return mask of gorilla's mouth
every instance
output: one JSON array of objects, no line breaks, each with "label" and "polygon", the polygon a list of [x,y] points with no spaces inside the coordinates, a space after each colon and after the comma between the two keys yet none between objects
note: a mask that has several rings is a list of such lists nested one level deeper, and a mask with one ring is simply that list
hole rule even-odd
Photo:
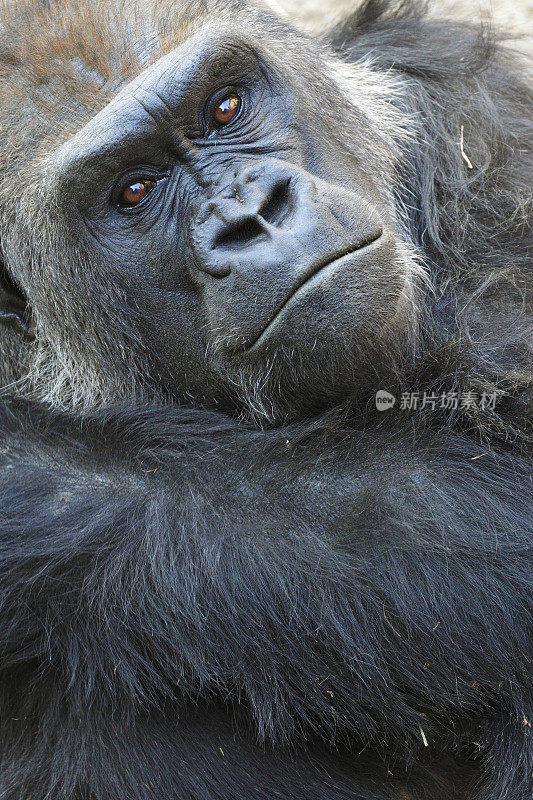
[{"label": "gorilla's mouth", "polygon": [[381,227],[358,243],[319,260],[310,273],[306,274],[300,281],[295,284],[290,294],[277,309],[267,324],[253,342],[244,348],[244,352],[248,353],[260,347],[268,338],[280,318],[288,308],[298,301],[304,295],[318,286],[325,278],[338,270],[343,268],[353,255],[367,249],[382,239],[384,232]]}]

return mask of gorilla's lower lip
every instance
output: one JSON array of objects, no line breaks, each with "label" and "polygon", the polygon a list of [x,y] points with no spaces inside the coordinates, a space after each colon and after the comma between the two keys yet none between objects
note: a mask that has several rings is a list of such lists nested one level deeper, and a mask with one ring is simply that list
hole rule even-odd
[{"label": "gorilla's lower lip", "polygon": [[317,283],[323,278],[325,274],[332,271],[340,266],[340,263],[354,254],[366,249],[380,240],[383,235],[383,229],[379,229],[376,233],[370,236],[358,245],[345,250],[341,254],[337,253],[331,258],[319,262],[311,274],[306,277],[304,281],[296,286],[291,294],[283,303],[266,326],[252,343],[244,348],[244,352],[248,353],[258,347],[268,336],[276,321],[290,303],[299,293],[308,288],[311,283]]}]

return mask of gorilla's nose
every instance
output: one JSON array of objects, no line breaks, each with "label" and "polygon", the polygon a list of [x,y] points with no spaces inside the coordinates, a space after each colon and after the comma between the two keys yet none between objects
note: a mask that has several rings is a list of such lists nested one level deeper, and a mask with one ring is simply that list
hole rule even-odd
[{"label": "gorilla's nose", "polygon": [[259,267],[261,258],[267,248],[271,250],[272,242],[276,239],[276,247],[282,249],[280,240],[284,230],[289,230],[295,207],[293,177],[287,168],[270,163],[244,168],[236,173],[225,188],[201,207],[192,227],[192,235],[195,264],[201,271],[217,278],[227,277],[235,269],[247,264]]}]

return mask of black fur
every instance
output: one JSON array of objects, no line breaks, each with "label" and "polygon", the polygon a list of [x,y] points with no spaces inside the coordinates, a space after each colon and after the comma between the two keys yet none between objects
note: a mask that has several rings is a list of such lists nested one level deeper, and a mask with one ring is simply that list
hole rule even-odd
[{"label": "black fur", "polygon": [[[397,780],[404,781],[402,763],[422,764],[444,752],[473,761],[496,758],[502,788],[513,785],[513,796],[491,787],[486,797],[526,797],[532,759],[527,720],[531,718],[528,639],[531,629],[529,464],[500,450],[487,453],[465,437],[368,428],[359,433],[325,425],[304,435],[301,427],[268,434],[248,431],[213,414],[165,409],[121,409],[86,417],[82,435],[77,422],[18,404],[6,406],[2,417],[6,454],[2,460],[2,619],[4,784],[8,797],[138,797],[224,797],[231,787],[238,798],[269,797],[280,777],[247,775],[256,759],[270,761],[268,749],[248,758],[251,742],[231,735],[231,718],[253,721],[255,729],[282,754],[290,740],[335,742],[335,750],[381,755]],[[335,760],[312,747],[308,758],[339,775],[340,787],[327,789],[327,798],[350,797],[359,781],[339,755]],[[315,798],[326,792],[326,778],[304,772],[299,760],[282,778],[298,785],[281,796]],[[205,726],[198,746],[193,732],[186,770],[195,790],[183,788],[182,742],[203,720]],[[396,780],[374,777],[380,793],[372,795],[361,777],[361,797],[395,797]],[[421,797],[441,796],[423,788],[429,775],[404,780]],[[197,746],[206,747],[204,757],[193,757]]]},{"label": "black fur", "polygon": [[[527,196],[530,189],[525,148],[527,94],[497,46],[468,27],[425,19],[418,5],[369,1],[327,39],[348,62],[371,54],[379,68],[410,83],[398,101],[416,122],[416,133],[405,140],[396,199],[413,242],[423,249],[433,288],[423,300],[423,322],[416,357],[387,387],[395,390],[497,391],[497,411],[378,414],[358,393],[351,404],[265,431],[215,411],[126,401],[82,414],[52,410],[11,390],[0,408],[0,797],[10,800],[356,800],[529,800],[533,789],[532,574],[533,511],[529,416],[531,377],[528,298],[531,270],[526,248]],[[463,154],[455,135],[464,124]],[[464,153],[473,165],[465,174]]]}]

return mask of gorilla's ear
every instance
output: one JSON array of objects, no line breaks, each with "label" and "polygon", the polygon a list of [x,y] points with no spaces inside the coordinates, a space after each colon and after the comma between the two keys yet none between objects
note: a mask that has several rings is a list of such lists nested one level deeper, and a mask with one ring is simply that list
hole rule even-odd
[{"label": "gorilla's ear", "polygon": [[18,331],[28,338],[32,338],[33,334],[33,323],[31,311],[26,297],[23,291],[17,285],[8,272],[0,254],[0,324],[14,329]]}]

